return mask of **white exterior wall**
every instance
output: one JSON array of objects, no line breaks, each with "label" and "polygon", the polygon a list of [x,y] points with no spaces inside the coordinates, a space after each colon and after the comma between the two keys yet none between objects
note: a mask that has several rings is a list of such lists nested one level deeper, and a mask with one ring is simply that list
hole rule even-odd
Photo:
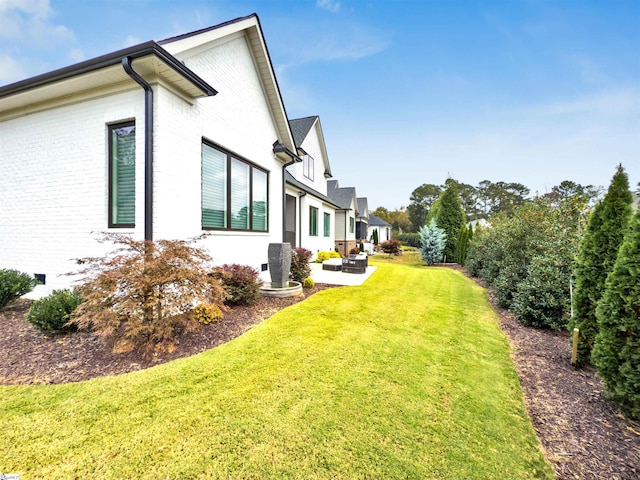
[{"label": "white exterior wall", "polygon": [[[29,273],[45,273],[47,285],[40,293],[70,285],[70,277],[60,275],[78,269],[72,258],[103,255],[114,246],[96,242],[97,233],[108,230],[108,163],[107,124],[136,119],[136,227],[132,229],[111,229],[119,233],[131,233],[142,240],[144,233],[144,91],[136,85],[128,91],[39,112],[0,123],[0,268],[12,268]],[[185,59],[185,63],[220,92],[214,97],[200,99],[193,106],[162,86],[154,85],[154,239],[188,238],[203,233],[201,226],[201,146],[203,137],[267,170],[269,181],[269,217],[268,232],[210,231],[211,236],[202,242],[217,263],[241,263],[258,269],[267,262],[268,243],[282,241],[282,164],[273,154],[272,145],[278,136],[246,40],[241,37],[194,57]]]},{"label": "white exterior wall", "polygon": [[0,123],[0,268],[11,268],[31,274],[46,274],[46,288],[38,287],[44,291],[67,286],[71,279],[60,274],[78,270],[78,266],[72,259],[88,256],[102,255],[114,247],[96,242],[98,233],[108,231],[108,169],[107,124],[136,119],[136,228],[116,230],[143,236],[144,214],[144,135],[144,96],[141,88],[11,119]]},{"label": "white exterior wall", "polygon": [[378,230],[379,243],[384,242],[392,238],[391,227],[373,225],[369,225],[368,228],[367,240],[371,239],[374,230]]},{"label": "white exterior wall", "polygon": [[324,175],[325,169],[325,158],[322,152],[321,143],[317,123],[309,132],[301,146],[314,160],[314,175],[313,181],[304,176],[303,163],[298,163],[291,167],[289,171],[297,180],[324,195],[327,195],[327,181]]},{"label": "white exterior wall", "polygon": [[282,242],[282,163],[276,159],[272,151],[272,145],[278,137],[246,40],[242,37],[218,46],[211,50],[183,60],[188,67],[220,91],[216,96],[199,100],[195,106],[191,106],[166,89],[162,89],[158,99],[158,109],[156,137],[158,155],[155,160],[155,173],[158,186],[156,193],[156,238],[176,238],[182,236],[194,236],[203,233],[201,226],[201,146],[203,137],[229,151],[267,170],[269,181],[269,207],[268,232],[248,232],[209,230],[209,237],[202,242],[217,264],[240,263],[258,269],[268,262],[268,243]]}]

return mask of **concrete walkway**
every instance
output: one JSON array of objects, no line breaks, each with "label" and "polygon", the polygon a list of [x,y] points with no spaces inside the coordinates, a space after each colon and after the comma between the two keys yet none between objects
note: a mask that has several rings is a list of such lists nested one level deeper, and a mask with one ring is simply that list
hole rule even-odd
[{"label": "concrete walkway", "polygon": [[322,283],[336,285],[354,286],[363,284],[377,268],[370,266],[366,268],[366,272],[364,274],[350,273],[345,273],[341,271],[330,271],[322,269],[322,264],[315,263],[311,263],[311,278],[317,283]]}]

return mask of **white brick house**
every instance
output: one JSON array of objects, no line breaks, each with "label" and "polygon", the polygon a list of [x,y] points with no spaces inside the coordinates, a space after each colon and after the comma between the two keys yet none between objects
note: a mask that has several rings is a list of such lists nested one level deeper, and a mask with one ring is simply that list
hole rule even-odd
[{"label": "white brick house", "polygon": [[242,263],[260,269],[267,264],[267,244],[284,240],[284,173],[287,164],[303,160],[296,155],[296,147],[258,19],[256,14],[160,42],[148,42],[0,88],[0,268],[12,268],[29,273],[46,275],[46,290],[69,285],[69,278],[60,275],[77,269],[73,258],[104,254],[113,246],[96,242],[99,232],[126,233],[140,239],[190,238],[206,232],[211,235],[202,242],[217,263]]},{"label": "white brick house", "polygon": [[299,155],[304,162],[293,164],[287,169],[286,180],[286,206],[287,212],[285,224],[286,240],[293,245],[311,250],[314,254],[320,251],[333,251],[335,244],[335,218],[337,206],[327,196],[327,179],[331,178],[331,171],[319,117],[313,116],[289,121]]}]

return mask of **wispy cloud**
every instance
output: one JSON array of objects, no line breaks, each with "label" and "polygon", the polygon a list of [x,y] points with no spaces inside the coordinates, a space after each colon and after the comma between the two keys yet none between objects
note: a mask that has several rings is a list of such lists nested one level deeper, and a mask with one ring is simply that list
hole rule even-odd
[{"label": "wispy cloud", "polygon": [[140,38],[133,35],[128,35],[124,41],[123,40],[122,46],[126,48],[141,43],[142,41]]},{"label": "wispy cloud", "polygon": [[[51,52],[55,49],[65,45],[72,44],[76,41],[76,36],[67,26],[54,22],[54,13],[49,0],[0,0],[0,56],[0,82],[4,83],[18,80],[32,74],[38,73],[47,68],[46,62],[33,60],[41,51]],[[81,55],[79,49],[75,48],[69,51],[68,56],[71,60],[78,60]]]},{"label": "wispy cloud", "polygon": [[561,100],[533,106],[525,108],[525,112],[541,116],[555,117],[577,115],[584,119],[598,118],[602,119],[635,117],[640,120],[640,88],[635,87],[604,90],[591,94],[567,100]]},{"label": "wispy cloud", "polygon": [[317,0],[316,4],[319,8],[324,9],[333,13],[336,13],[340,11],[341,7],[341,2],[334,0]]},{"label": "wispy cloud", "polygon": [[80,62],[84,60],[85,60],[86,56],[83,50],[79,48],[74,48],[69,51],[68,56],[69,59],[74,62]]},{"label": "wispy cloud", "polygon": [[0,54],[0,85],[13,82],[26,76],[26,66],[20,61],[7,54]]}]

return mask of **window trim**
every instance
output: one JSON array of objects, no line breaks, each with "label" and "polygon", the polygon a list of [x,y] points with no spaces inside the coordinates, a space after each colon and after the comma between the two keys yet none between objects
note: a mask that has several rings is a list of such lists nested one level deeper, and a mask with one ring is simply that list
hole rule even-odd
[{"label": "window trim", "polygon": [[331,235],[331,215],[330,213],[324,212],[324,217],[323,215],[324,221],[324,237],[330,237]]},{"label": "window trim", "polygon": [[[201,153],[201,188],[200,203],[201,213],[200,217],[201,229],[207,231],[229,231],[240,232],[269,233],[270,222],[269,195],[270,184],[269,179],[270,175],[270,171],[233,152],[212,141],[202,138]],[[226,156],[225,167],[226,195],[226,212],[225,227],[212,227],[203,225],[203,205],[202,198],[204,190],[204,182],[202,152],[205,145],[220,152]],[[246,164],[249,168],[249,208],[247,213],[249,221],[249,228],[231,228],[232,220],[232,179],[230,173],[233,160]],[[254,229],[254,212],[253,208],[254,200],[254,169],[259,171],[265,174],[266,188],[265,194],[266,198],[265,219],[266,229],[262,230]]]},{"label": "window trim", "polygon": [[308,154],[303,155],[303,176],[312,181],[314,181],[314,158]]},{"label": "window trim", "polygon": [[309,206],[309,236],[314,237],[318,237],[318,217],[319,209],[313,206]]},{"label": "window trim", "polygon": [[113,219],[114,215],[113,206],[113,190],[115,178],[114,179],[113,156],[113,133],[116,129],[128,127],[136,127],[135,119],[131,120],[107,124],[108,164],[108,193],[107,197],[108,223],[108,228],[135,228],[135,218],[136,196],[135,189],[136,185],[135,172],[136,161],[135,154],[135,139],[134,142],[134,223],[115,223]]}]

